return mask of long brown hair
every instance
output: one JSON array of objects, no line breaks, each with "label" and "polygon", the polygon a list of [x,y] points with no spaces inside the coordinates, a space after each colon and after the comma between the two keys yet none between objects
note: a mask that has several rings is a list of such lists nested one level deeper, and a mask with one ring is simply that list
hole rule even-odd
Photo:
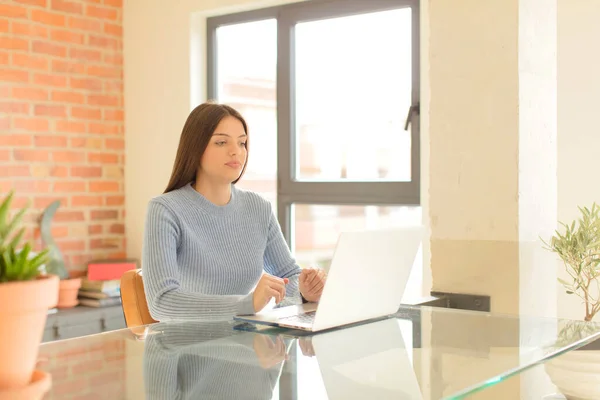
[{"label": "long brown hair", "polygon": [[[195,180],[200,161],[206,149],[213,134],[221,120],[225,117],[230,116],[236,118],[242,123],[245,133],[248,134],[247,124],[239,112],[230,106],[223,104],[208,102],[199,105],[191,112],[186,121],[183,128],[171,176],[168,184],[165,193],[178,189],[186,185]],[[244,173],[247,165],[247,157],[246,162],[243,167],[240,177],[232,183],[237,183]]]}]

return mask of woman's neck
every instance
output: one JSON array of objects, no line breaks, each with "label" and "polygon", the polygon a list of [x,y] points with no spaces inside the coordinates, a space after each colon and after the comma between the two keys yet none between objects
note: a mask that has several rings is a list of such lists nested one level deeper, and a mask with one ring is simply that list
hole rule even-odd
[{"label": "woman's neck", "polygon": [[194,185],[193,186],[196,191],[201,194],[209,201],[214,204],[218,206],[222,206],[226,205],[230,202],[231,196],[231,184],[217,184],[206,179],[200,178],[198,177]]}]

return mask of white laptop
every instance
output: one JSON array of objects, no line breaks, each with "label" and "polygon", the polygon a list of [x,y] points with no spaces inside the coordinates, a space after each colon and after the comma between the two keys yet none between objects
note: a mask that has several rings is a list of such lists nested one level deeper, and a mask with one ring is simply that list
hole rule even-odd
[{"label": "white laptop", "polygon": [[271,309],[247,316],[235,316],[235,320],[276,326],[315,332],[371,319],[386,317],[396,313],[399,308],[412,267],[422,239],[423,228],[418,226],[389,230],[378,230],[347,232],[340,234],[328,274],[327,280],[319,303],[309,303]]},{"label": "white laptop", "polygon": [[405,324],[412,331],[412,324],[408,321],[391,318],[385,320],[312,336],[312,343],[321,373],[328,400],[376,399],[380,400],[389,399],[422,400],[423,396],[411,361],[412,343],[406,343],[400,325]]}]

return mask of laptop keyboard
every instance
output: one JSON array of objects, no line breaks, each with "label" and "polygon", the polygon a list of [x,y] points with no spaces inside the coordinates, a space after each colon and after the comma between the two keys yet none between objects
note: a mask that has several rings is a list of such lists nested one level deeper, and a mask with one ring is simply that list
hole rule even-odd
[{"label": "laptop keyboard", "polygon": [[311,311],[313,312],[309,312],[301,314],[285,317],[279,318],[279,321],[285,321],[285,323],[295,323],[312,324],[314,321],[315,311]]}]

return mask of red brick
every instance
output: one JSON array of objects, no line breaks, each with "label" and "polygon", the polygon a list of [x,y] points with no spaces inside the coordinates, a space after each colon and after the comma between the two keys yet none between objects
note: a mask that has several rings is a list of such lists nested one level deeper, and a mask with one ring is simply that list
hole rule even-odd
[{"label": "red brick", "polygon": [[63,178],[68,176],[68,167],[64,166],[55,166],[51,167],[50,172],[51,176],[56,177],[63,177]]},{"label": "red brick", "polygon": [[0,4],[0,15],[7,18],[27,18],[27,8],[20,6],[8,4]]},{"label": "red brick", "polygon": [[25,166],[17,165],[19,166],[12,165],[8,165],[1,168],[0,169],[0,177],[8,177],[12,178],[17,177],[22,177],[29,176],[30,170],[29,171],[29,166]]},{"label": "red brick", "polygon": [[71,206],[75,207],[82,206],[102,206],[103,204],[103,198],[99,196],[75,196],[71,198]]},{"label": "red brick", "polygon": [[29,111],[29,104],[25,103],[11,102],[0,102],[0,113],[17,114],[27,114]]},{"label": "red brick", "polygon": [[57,241],[57,243],[59,247],[63,252],[76,251],[82,251],[86,249],[86,241],[84,240],[78,239],[80,240],[63,240]]},{"label": "red brick", "polygon": [[89,153],[88,156],[88,162],[92,163],[109,164],[117,164],[119,161],[119,157],[117,154],[107,153]]},{"label": "red brick", "polygon": [[94,220],[103,220],[118,219],[118,212],[119,211],[115,210],[99,209],[101,210],[92,210],[91,213],[91,219]]},{"label": "red brick", "polygon": [[104,239],[99,238],[97,239],[91,239],[90,242],[90,249],[94,250],[95,249],[113,249],[119,246],[114,243],[114,242]]},{"label": "red brick", "polygon": [[59,209],[55,215],[54,220],[58,222],[75,221],[83,221],[84,219],[84,215],[82,211],[68,211]]},{"label": "red brick", "polygon": [[26,54],[13,53],[12,58],[12,65],[31,69],[48,70],[48,59],[41,56],[37,56]]},{"label": "red brick", "polygon": [[120,94],[124,93],[123,92],[123,84],[122,80],[118,81],[113,81],[105,82],[104,87],[104,91],[107,93],[117,92]]},{"label": "red brick", "polygon": [[48,151],[44,150],[20,149],[14,149],[13,154],[14,160],[21,161],[44,162],[49,161],[49,155]]},{"label": "red brick", "polygon": [[8,65],[10,62],[10,56],[8,52],[0,52],[0,64],[4,65]]},{"label": "red brick", "polygon": [[0,39],[0,48],[3,49],[16,50],[29,51],[29,44],[28,40],[11,37],[6,37],[2,36]]},{"label": "red brick", "polygon": [[117,234],[124,234],[125,232],[125,228],[124,224],[114,224],[110,226],[110,233]]},{"label": "red brick", "polygon": [[9,134],[5,135],[0,135],[0,147],[17,147],[32,146],[32,138],[30,135]]},{"label": "red brick", "polygon": [[63,136],[35,136],[35,146],[44,147],[67,147],[67,138]]},{"label": "red brick", "polygon": [[117,10],[111,8],[101,7],[90,5],[86,5],[86,16],[93,17],[103,19],[108,19],[117,20]]},{"label": "red brick", "polygon": [[120,54],[109,53],[111,54],[105,54],[104,57],[104,62],[108,64],[116,65],[121,66],[123,65],[123,56]]},{"label": "red brick", "polygon": [[[22,193],[45,193],[50,191],[50,182],[46,181],[32,180],[27,180],[25,181],[14,181],[11,187],[13,187],[17,192]],[[27,174],[21,176],[29,176],[29,167],[13,167],[16,168],[26,168]],[[0,168],[0,174],[3,172]]]},{"label": "red brick", "polygon": [[101,177],[102,175],[102,168],[100,167],[72,167],[71,170],[71,176],[76,177],[83,177],[87,178],[92,177]]},{"label": "red brick", "polygon": [[10,161],[10,156],[11,152],[7,149],[0,149],[0,161]]},{"label": "red brick", "polygon": [[85,64],[80,63],[76,63],[59,60],[52,60],[52,72],[62,73],[77,74],[84,74],[86,69]]},{"label": "red brick", "polygon": [[48,120],[44,119],[27,119],[17,118],[13,120],[15,128],[30,131],[38,131],[36,132],[48,131],[49,125]]},{"label": "red brick", "polygon": [[122,72],[121,68],[113,67],[108,67],[96,66],[92,65],[87,67],[87,74],[91,76],[95,76],[103,78],[122,78]]},{"label": "red brick", "polygon": [[109,206],[119,206],[124,205],[124,196],[107,196],[106,199],[106,205]]},{"label": "red brick", "polygon": [[84,137],[79,137],[77,138],[71,138],[70,145],[73,148],[101,149],[103,146],[102,139],[98,138]]},{"label": "red brick", "polygon": [[106,106],[115,107],[119,105],[120,98],[119,96],[103,95],[89,95],[88,98],[88,104],[93,105]]},{"label": "red brick", "polygon": [[104,110],[104,118],[105,120],[114,121],[124,121],[124,114],[123,110]]},{"label": "red brick", "polygon": [[70,84],[71,88],[76,89],[83,89],[93,91],[102,91],[103,86],[101,79],[89,78],[76,78],[70,77]]},{"label": "red brick", "polygon": [[44,89],[33,88],[29,87],[13,87],[12,94],[13,98],[17,99],[34,100],[43,101],[48,99],[48,91]]},{"label": "red brick", "polygon": [[84,192],[86,189],[86,182],[82,181],[63,181],[54,183],[54,192]]},{"label": "red brick", "polygon": [[3,118],[0,118],[0,130],[6,130],[10,129],[11,123],[11,119],[7,117]]},{"label": "red brick", "polygon": [[63,117],[67,117],[66,106],[48,105],[36,105],[34,110],[35,116],[44,116]]},{"label": "red brick", "polygon": [[125,143],[123,139],[106,139],[106,148],[109,149],[124,149],[125,145]]},{"label": "red brick", "polygon": [[74,2],[62,0],[51,0],[51,8],[56,11],[60,11],[68,13],[77,14],[82,14],[83,10],[83,6],[81,4]]},{"label": "red brick", "polygon": [[121,50],[120,41],[117,39],[104,36],[89,35],[88,40],[88,45],[96,47],[100,47],[106,50],[110,50],[114,51]]},{"label": "red brick", "polygon": [[121,133],[121,125],[115,125],[103,123],[97,123],[89,122],[88,133],[103,134],[117,135]]},{"label": "red brick", "polygon": [[95,32],[99,33],[103,31],[102,26],[102,22],[97,20],[85,18],[75,17],[68,17],[68,24],[69,28],[88,31]]},{"label": "red brick", "polygon": [[42,23],[42,24],[65,27],[66,20],[65,16],[57,13],[44,11],[40,10],[31,10],[31,20]]},{"label": "red brick", "polygon": [[123,30],[122,25],[117,24],[105,23],[104,26],[104,32],[107,34],[119,37],[120,38],[123,34]]},{"label": "red brick", "polygon": [[103,226],[101,225],[90,225],[88,228],[88,232],[90,235],[97,234],[101,234],[103,231]]},{"label": "red brick", "polygon": [[120,192],[120,186],[119,182],[111,181],[90,181],[89,184],[89,191],[97,193],[102,192]]},{"label": "red brick", "polygon": [[66,87],[67,83],[67,78],[64,76],[53,75],[43,74],[35,74],[33,78],[34,83],[38,85],[45,85],[59,87]]},{"label": "red brick", "polygon": [[[34,207],[40,209],[44,209],[48,206],[53,202],[59,200],[61,204],[61,207],[67,204],[66,198],[54,196],[50,197],[43,196],[45,197],[36,197],[34,200]],[[58,237],[62,236],[66,236],[68,232],[67,227],[63,226],[54,226],[52,229],[52,234]]]},{"label": "red brick", "polygon": [[53,30],[51,33],[51,39],[56,41],[77,44],[84,44],[85,38],[83,34],[65,30]]},{"label": "red brick", "polygon": [[73,163],[78,162],[83,162],[84,158],[84,153],[71,151],[56,151],[52,153],[53,161],[56,162]]},{"label": "red brick", "polygon": [[[11,90],[12,88],[8,86],[4,86],[0,85],[0,98],[10,98],[11,96]],[[1,58],[1,54],[0,56]]]},{"label": "red brick", "polygon": [[27,83],[29,80],[29,72],[27,71],[7,69],[0,69],[0,82],[18,82]]},{"label": "red brick", "polygon": [[14,35],[22,35],[30,37],[34,37],[48,39],[48,28],[44,26],[38,24],[26,23],[21,23],[13,21],[11,25],[11,30]]},{"label": "red brick", "polygon": [[8,19],[0,19],[0,32],[4,33],[8,33],[10,29],[9,30],[10,26],[9,21]]},{"label": "red brick", "polygon": [[81,104],[85,103],[85,97],[83,94],[75,92],[59,91],[53,91],[51,97],[53,102],[64,102],[68,103]]},{"label": "red brick", "polygon": [[84,119],[95,119],[97,120],[102,119],[102,110],[95,108],[77,107],[73,106],[71,110],[71,115],[73,118]]},{"label": "red brick", "polygon": [[104,4],[108,6],[114,6],[112,7],[122,8],[123,4],[123,1],[121,0],[104,0]]},{"label": "red brick", "polygon": [[98,62],[102,60],[102,53],[96,50],[82,49],[71,48],[69,52],[69,57],[75,59],[85,61],[96,61]]},{"label": "red brick", "polygon": [[32,42],[32,52],[50,55],[60,57],[66,57],[67,53],[67,47],[62,45],[58,45],[56,44],[37,40]]},{"label": "red brick", "polygon": [[20,3],[37,6],[42,7],[46,7],[47,0],[12,0],[19,3]]},{"label": "red brick", "polygon": [[61,121],[56,121],[56,130],[60,132],[77,133],[86,133],[86,124],[83,122],[76,122],[68,120]]}]

